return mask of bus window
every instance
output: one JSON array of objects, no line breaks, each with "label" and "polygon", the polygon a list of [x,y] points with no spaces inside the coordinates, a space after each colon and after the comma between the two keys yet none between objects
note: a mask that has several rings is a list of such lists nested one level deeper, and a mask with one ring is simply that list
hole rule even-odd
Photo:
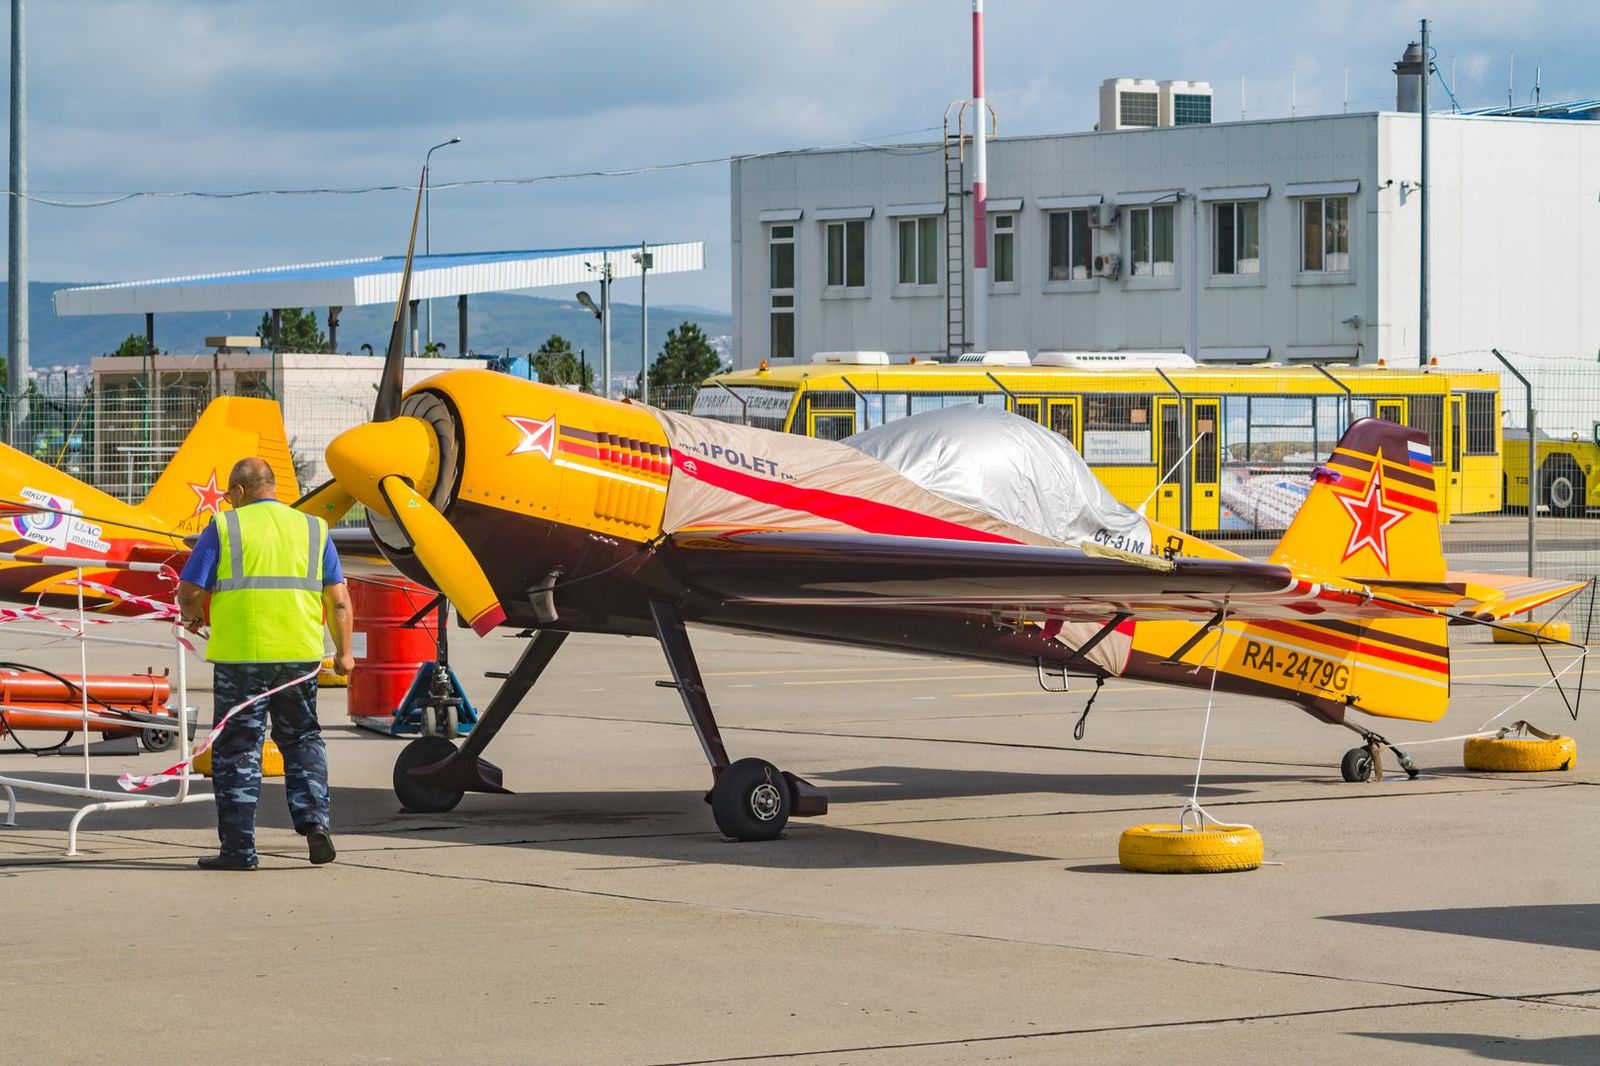
[{"label": "bus window", "polygon": [[885,398],[883,394],[873,393],[864,393],[856,397],[855,408],[856,423],[864,430],[878,427],[884,425],[887,419],[885,411]]},{"label": "bus window", "polygon": [[1085,412],[1082,450],[1083,456],[1090,464],[1109,466],[1147,465],[1153,462],[1149,395],[1111,394],[1086,394],[1083,398]]},{"label": "bus window", "polygon": [[1383,399],[1376,401],[1376,417],[1399,424],[1405,424],[1405,408],[1404,401],[1397,399]]},{"label": "bus window", "polygon": [[1077,406],[1074,400],[1051,400],[1049,404],[1049,428],[1076,445],[1076,424]]},{"label": "bus window", "polygon": [[1015,413],[1036,423],[1040,420],[1041,401],[1037,399],[1019,399],[1016,404]]},{"label": "bus window", "polygon": [[1410,418],[1407,423],[1413,428],[1424,431],[1427,435],[1431,452],[1436,463],[1444,453],[1442,435],[1444,416],[1444,396],[1417,395],[1410,398]]},{"label": "bus window", "polygon": [[1355,421],[1360,419],[1373,417],[1373,400],[1366,397],[1352,397],[1349,401],[1350,421]]},{"label": "bus window", "polygon": [[855,419],[853,414],[845,413],[818,413],[811,416],[811,436],[823,440],[838,441],[855,433]]},{"label": "bus window", "polygon": [[1194,424],[1195,440],[1193,456],[1194,480],[1198,483],[1215,483],[1218,479],[1218,405],[1216,401],[1196,401],[1194,408]]},{"label": "bus window", "polygon": [[1483,455],[1494,455],[1496,451],[1495,430],[1499,419],[1498,396],[1494,391],[1470,391],[1465,393],[1465,453],[1472,456]]},{"label": "bus window", "polygon": [[1162,480],[1164,484],[1179,484],[1182,480],[1182,464],[1180,460],[1185,450],[1182,431],[1182,413],[1176,403],[1161,404],[1161,438],[1163,474]]}]

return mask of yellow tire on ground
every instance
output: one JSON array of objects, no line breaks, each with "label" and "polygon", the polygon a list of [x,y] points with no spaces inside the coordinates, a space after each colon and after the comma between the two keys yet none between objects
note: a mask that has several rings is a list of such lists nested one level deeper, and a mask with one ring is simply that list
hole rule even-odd
[{"label": "yellow tire on ground", "polygon": [[1560,620],[1553,620],[1545,622],[1505,622],[1500,625],[1508,628],[1496,628],[1492,630],[1492,638],[1495,643],[1514,644],[1531,644],[1571,640],[1571,626],[1569,622]]},{"label": "yellow tire on ground", "polygon": [[1119,861],[1123,868],[1137,872],[1168,873],[1207,873],[1244,871],[1258,868],[1263,861],[1264,845],[1260,833],[1254,828],[1241,826],[1188,830],[1172,824],[1152,824],[1132,827],[1122,833],[1119,843]]},{"label": "yellow tire on ground", "polygon": [[1502,772],[1541,772],[1573,769],[1577,761],[1577,748],[1574,739],[1564,736],[1555,736],[1550,738],[1478,737],[1465,740],[1462,760],[1467,770]]},{"label": "yellow tire on ground", "polygon": [[[262,778],[283,777],[285,772],[282,752],[269,737],[264,744],[262,754]],[[193,768],[195,772],[207,777],[211,777],[211,751],[207,750],[195,758]]]}]

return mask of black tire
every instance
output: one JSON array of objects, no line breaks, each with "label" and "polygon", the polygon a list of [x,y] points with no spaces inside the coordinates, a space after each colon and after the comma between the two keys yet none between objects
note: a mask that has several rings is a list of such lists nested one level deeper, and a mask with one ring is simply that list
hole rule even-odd
[{"label": "black tire", "polygon": [[140,731],[138,739],[140,745],[145,751],[154,753],[163,752],[171,749],[177,741],[177,732],[153,728],[147,728]]},{"label": "black tire", "polygon": [[1374,776],[1372,756],[1365,747],[1356,747],[1346,752],[1341,761],[1340,769],[1343,780],[1347,782],[1362,782],[1372,780]]},{"label": "black tire", "polygon": [[712,791],[711,805],[716,824],[725,836],[740,841],[773,840],[782,832],[790,815],[792,800],[787,782],[775,767],[762,759],[746,758],[732,763],[719,777]]},{"label": "black tire", "polygon": [[456,750],[454,744],[440,736],[424,736],[410,742],[401,752],[394,766],[392,780],[393,788],[404,809],[418,813],[445,813],[455,808],[465,794],[460,791],[440,788],[423,783],[410,774],[409,770],[438,762],[448,757]]},{"label": "black tire", "polygon": [[1586,512],[1586,479],[1581,471],[1569,461],[1547,466],[1542,478],[1542,496],[1549,509],[1551,515],[1561,517],[1583,517]]}]

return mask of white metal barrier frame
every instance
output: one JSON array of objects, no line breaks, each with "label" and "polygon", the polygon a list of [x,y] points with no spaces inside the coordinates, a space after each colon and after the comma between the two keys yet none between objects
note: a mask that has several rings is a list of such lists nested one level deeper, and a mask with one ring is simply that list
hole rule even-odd
[{"label": "white metal barrier frame", "polygon": [[[172,642],[143,640],[90,633],[90,626],[116,621],[155,619],[177,622],[176,607],[148,600],[151,612],[133,617],[91,617],[85,609],[84,592],[94,584],[85,580],[84,569],[113,569],[158,574],[176,590],[178,574],[165,563],[0,552],[0,560],[73,569],[77,599],[75,624],[50,616],[38,607],[7,611],[6,623],[24,619],[52,622],[58,630],[15,628],[9,632],[60,639],[63,634],[78,642],[80,666],[79,679],[80,711],[63,711],[63,724],[78,723],[83,737],[83,785],[65,785],[0,774],[0,789],[4,790],[8,806],[5,827],[17,826],[15,788],[96,800],[80,808],[69,822],[67,856],[78,856],[77,837],[80,824],[89,814],[106,811],[174,806],[212,800],[211,792],[191,793],[191,745],[187,684],[186,640],[175,624]],[[175,713],[165,722],[139,722],[142,728],[160,731],[176,731],[183,771],[178,777],[175,794],[130,798],[127,792],[94,787],[90,764],[91,724],[112,721],[89,711],[87,646],[90,642],[135,647],[171,649],[176,653]],[[141,598],[129,596],[129,601],[144,602]],[[116,719],[114,724],[126,724],[126,720]]]}]

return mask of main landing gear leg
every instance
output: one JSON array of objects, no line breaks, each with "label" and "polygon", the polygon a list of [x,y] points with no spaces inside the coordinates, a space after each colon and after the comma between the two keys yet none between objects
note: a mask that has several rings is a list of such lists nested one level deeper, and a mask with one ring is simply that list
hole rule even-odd
[{"label": "main landing gear leg", "polygon": [[480,756],[546,668],[569,634],[542,629],[534,636],[459,750],[442,736],[424,736],[408,744],[397,759],[392,776],[395,793],[407,810],[424,813],[441,813],[453,809],[467,791],[507,794],[501,769]]},{"label": "main landing gear leg", "polygon": [[1345,753],[1341,763],[1341,775],[1346,782],[1372,781],[1381,780],[1383,775],[1381,752],[1385,747],[1393,752],[1409,779],[1415,779],[1420,772],[1412,759],[1377,733],[1346,720],[1341,724],[1362,736],[1366,743]]},{"label": "main landing gear leg", "polygon": [[714,784],[707,796],[718,828],[728,837],[742,841],[767,840],[779,836],[790,816],[815,816],[827,813],[827,795],[801,778],[760,759],[746,758],[730,763],[683,622],[675,606],[668,601],[651,600],[650,608],[657,635],[674,680],[657,682],[658,686],[677,689],[710,765]]}]

